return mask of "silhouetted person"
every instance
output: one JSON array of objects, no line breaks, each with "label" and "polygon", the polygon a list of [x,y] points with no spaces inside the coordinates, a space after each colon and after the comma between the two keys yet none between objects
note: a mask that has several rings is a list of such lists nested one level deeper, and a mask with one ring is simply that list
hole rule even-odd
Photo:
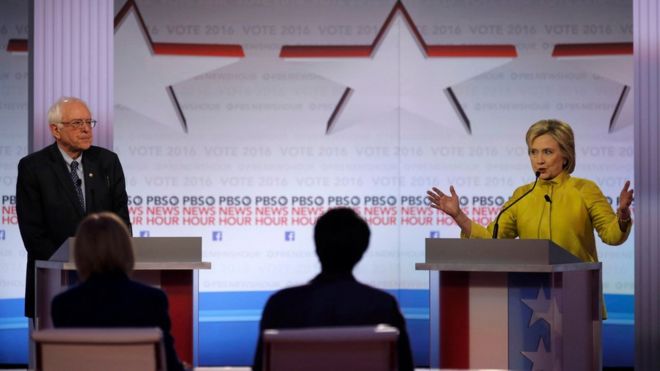
[{"label": "silhouetted person", "polygon": [[131,280],[128,275],[132,272],[134,265],[134,254],[127,227],[119,217],[109,212],[88,215],[81,223],[77,231],[74,249],[74,258],[77,270],[82,283],[56,296],[53,300],[51,310],[52,319],[55,327],[158,327],[162,330],[168,370],[183,370],[173,345],[173,339],[170,333],[171,323],[168,313],[168,299],[163,291]]},{"label": "silhouetted person", "polygon": [[264,309],[260,325],[260,335],[257,345],[253,369],[262,370],[262,342],[261,335],[265,329],[286,329],[312,327],[354,326],[388,324],[399,329],[398,350],[399,370],[414,370],[413,362],[405,323],[395,298],[386,292],[358,282],[352,274],[353,268],[361,259],[369,244],[370,231],[366,222],[351,209],[345,208],[338,208],[330,210],[318,219],[314,232],[316,251],[322,267],[322,272],[306,285],[288,288],[277,292],[270,297]]}]

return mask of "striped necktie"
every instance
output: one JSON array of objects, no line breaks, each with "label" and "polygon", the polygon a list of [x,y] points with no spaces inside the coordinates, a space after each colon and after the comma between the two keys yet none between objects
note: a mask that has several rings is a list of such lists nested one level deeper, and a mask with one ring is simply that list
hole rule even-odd
[{"label": "striped necktie", "polygon": [[82,209],[85,210],[85,204],[81,186],[82,182],[78,175],[77,171],[79,164],[77,161],[72,161],[70,165],[70,176],[75,188],[78,197],[79,203]]}]

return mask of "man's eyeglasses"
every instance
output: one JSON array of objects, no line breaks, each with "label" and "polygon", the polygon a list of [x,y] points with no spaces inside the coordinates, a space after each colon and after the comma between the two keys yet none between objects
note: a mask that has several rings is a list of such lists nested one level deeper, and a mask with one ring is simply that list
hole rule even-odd
[{"label": "man's eyeglasses", "polygon": [[97,121],[95,120],[90,120],[76,119],[66,122],[59,122],[59,124],[68,125],[69,125],[76,129],[79,129],[83,127],[83,125],[88,125],[92,128],[96,127]]}]

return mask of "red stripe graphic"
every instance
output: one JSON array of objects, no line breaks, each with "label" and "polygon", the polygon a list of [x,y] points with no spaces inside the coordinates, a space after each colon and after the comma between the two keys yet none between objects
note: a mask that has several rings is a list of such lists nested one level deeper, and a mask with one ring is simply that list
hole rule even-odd
[{"label": "red stripe graphic", "polygon": [[154,54],[163,55],[175,55],[198,56],[238,57],[244,57],[244,53],[242,47],[239,45],[213,44],[189,44],[167,43],[153,43],[152,46]]},{"label": "red stripe graphic", "polygon": [[301,45],[294,46],[283,46],[279,57],[288,58],[312,58],[335,57],[370,57],[372,53],[372,46],[352,45],[307,46]]},{"label": "red stripe graphic", "polygon": [[517,52],[514,45],[432,45],[427,47],[426,53],[430,57],[498,57],[513,58],[517,57]]},{"label": "red stripe graphic", "polygon": [[441,316],[440,321],[441,340],[440,349],[440,367],[452,369],[465,369],[469,368],[470,356],[469,351],[470,347],[469,336],[469,272],[441,272],[441,277],[440,312]]},{"label": "red stripe graphic", "polygon": [[201,44],[179,43],[160,43],[154,42],[148,30],[148,28],[137,5],[134,0],[128,0],[115,17],[114,24],[116,30],[129,12],[131,8],[135,11],[139,22],[148,40],[154,54],[159,55],[175,55],[198,56],[229,57],[244,57],[245,55],[242,46],[234,44]]},{"label": "red stripe graphic", "polygon": [[395,4],[381,27],[372,44],[368,45],[286,45],[281,48],[280,58],[322,58],[326,57],[347,58],[366,58],[371,57],[382,40],[387,29],[393,21],[398,11],[403,15],[405,21],[410,28],[416,41],[424,51],[427,57],[501,57],[508,58],[517,57],[517,53],[514,45],[507,44],[497,45],[428,45],[405,7],[400,0]]},{"label": "red stripe graphic", "polygon": [[566,57],[589,56],[616,55],[633,55],[633,43],[584,43],[582,44],[559,44],[555,45],[552,55],[554,57]]},{"label": "red stripe graphic", "polygon": [[6,50],[9,52],[28,52],[28,41],[24,39],[10,39],[7,46]]},{"label": "red stripe graphic", "polygon": [[[245,57],[244,51],[241,45],[233,44],[200,44],[178,43],[160,43],[154,42],[149,33],[145,22],[134,0],[128,0],[116,15],[114,21],[114,25],[115,31],[132,8],[135,11],[138,19],[151,47],[153,54],[158,55],[174,55],[197,56],[226,57]],[[7,46],[7,52],[28,52],[28,41],[24,39],[11,39]]]}]

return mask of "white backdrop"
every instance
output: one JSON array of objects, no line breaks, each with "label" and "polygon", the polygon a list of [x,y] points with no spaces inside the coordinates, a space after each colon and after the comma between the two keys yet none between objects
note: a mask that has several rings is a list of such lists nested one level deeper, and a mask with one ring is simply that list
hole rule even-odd
[{"label": "white backdrop", "polygon": [[[458,228],[423,205],[423,195],[431,185],[446,189],[452,184],[465,199],[465,210],[484,224],[491,220],[516,186],[532,180],[523,137],[528,126],[540,118],[559,118],[572,124],[577,138],[577,167],[574,175],[595,180],[614,204],[625,179],[633,179],[631,94],[610,131],[610,121],[623,88],[632,84],[632,55],[557,58],[550,55],[557,44],[632,42],[632,15],[629,1],[404,1],[401,6],[392,1],[136,1],[146,24],[145,30],[131,8],[115,31],[115,147],[125,168],[135,233],[155,236],[202,235],[205,260],[213,262],[213,270],[201,273],[201,291],[239,291],[270,290],[305,281],[318,270],[311,235],[313,219],[330,206],[353,205],[372,224],[372,246],[357,271],[359,278],[382,288],[426,289],[427,275],[414,271],[414,262],[422,261],[425,236],[458,237]],[[24,19],[10,15],[23,11],[17,1],[15,11],[0,14],[0,151],[0,194],[4,203],[0,231],[0,298],[18,298],[23,296],[25,254],[15,223],[13,201],[17,161],[26,152],[27,56],[5,51],[8,38],[27,38]],[[622,247],[599,246],[606,293],[633,294],[633,235]],[[417,29],[426,45],[514,44],[516,57],[428,57],[413,30]],[[280,53],[284,45],[356,45],[368,48],[377,39],[370,57],[282,58]],[[194,55],[188,45],[241,45],[244,56]],[[446,88],[451,88],[470,122],[470,133],[447,98]],[[179,56],[154,52],[153,43],[174,43]],[[352,90],[347,100],[337,105],[347,88]],[[328,131],[328,122],[336,108],[339,112]],[[125,2],[115,1],[118,12]]]},{"label": "white backdrop", "polygon": [[[577,138],[577,168],[574,175],[595,180],[614,203],[625,180],[633,178],[631,96],[610,132],[610,122],[623,87],[632,81],[631,55],[558,58],[551,56],[555,44],[631,42],[631,12],[626,1],[606,1],[600,8],[587,1],[564,2],[526,1],[525,8],[515,1],[408,1],[398,8],[394,2],[354,1],[330,2],[194,1],[184,6],[181,2],[145,1],[137,2],[154,43],[203,44],[241,44],[246,56],[168,56],[150,52],[140,24],[130,11],[117,31],[116,59],[130,61],[132,68],[117,69],[115,145],[126,168],[136,233],[146,231],[152,235],[203,235],[205,259],[213,262],[214,270],[202,273],[202,291],[270,290],[305,281],[318,270],[311,237],[313,218],[332,205],[353,205],[373,225],[371,248],[357,270],[359,278],[382,288],[426,289],[427,274],[414,271],[414,262],[422,261],[425,236],[458,237],[458,229],[446,218],[423,206],[423,196],[428,187],[456,185],[468,213],[484,223],[490,222],[516,186],[533,180],[523,137],[528,126],[540,118],[559,118],[572,124]],[[623,247],[599,247],[607,293],[632,294],[633,236]],[[516,47],[517,57],[427,57],[413,29],[418,28],[426,45],[512,44]],[[385,30],[370,57],[282,58],[280,54],[284,45],[345,45],[370,46],[381,28]],[[446,89],[451,87],[471,123],[470,134],[447,98]],[[178,117],[166,87],[171,85],[186,123]],[[337,106],[346,88],[353,90],[346,103]],[[335,109],[341,111],[328,131],[328,121]],[[185,219],[195,213],[206,215],[198,220]],[[394,9],[394,18],[386,24],[387,15]],[[193,196],[198,204],[183,201]]]}]

